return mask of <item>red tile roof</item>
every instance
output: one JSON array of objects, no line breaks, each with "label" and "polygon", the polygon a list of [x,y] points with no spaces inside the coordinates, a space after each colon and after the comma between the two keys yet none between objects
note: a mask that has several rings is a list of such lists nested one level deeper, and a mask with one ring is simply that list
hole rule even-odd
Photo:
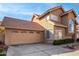
[{"label": "red tile roof", "polygon": [[34,30],[38,30],[43,31],[44,29],[42,26],[37,23],[29,21],[22,20],[14,18],[8,17],[4,17],[3,21],[1,25],[5,27],[6,28],[12,28],[21,29]]}]

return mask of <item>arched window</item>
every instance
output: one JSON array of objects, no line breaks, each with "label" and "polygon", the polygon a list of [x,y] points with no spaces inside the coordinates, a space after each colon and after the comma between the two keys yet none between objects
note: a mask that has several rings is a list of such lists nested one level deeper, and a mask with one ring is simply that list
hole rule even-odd
[{"label": "arched window", "polygon": [[69,21],[69,25],[68,28],[69,26],[69,31],[70,33],[74,32],[74,23],[72,19],[70,20]]}]

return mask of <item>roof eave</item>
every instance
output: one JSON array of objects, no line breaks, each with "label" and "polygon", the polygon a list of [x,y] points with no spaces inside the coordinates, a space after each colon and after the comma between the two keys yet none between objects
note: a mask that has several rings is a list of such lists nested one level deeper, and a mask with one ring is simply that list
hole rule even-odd
[{"label": "roof eave", "polygon": [[[46,12],[39,16],[39,20],[41,18],[52,11],[53,10],[54,10],[61,8],[63,12],[65,12],[63,7],[62,6],[58,6],[56,7],[55,7],[46,11]],[[57,9],[55,9],[55,8],[56,8]]]},{"label": "roof eave", "polygon": [[9,27],[5,27],[5,29],[14,29],[25,30],[36,31],[44,31],[46,29],[34,29],[22,28],[17,28]]},{"label": "roof eave", "polygon": [[55,24],[55,26],[67,28],[67,26],[63,25],[61,25],[57,24],[59,25]]},{"label": "roof eave", "polygon": [[77,16],[76,12],[72,9],[70,10],[69,10],[59,16],[63,16],[69,13],[69,12],[73,12],[76,18]]}]

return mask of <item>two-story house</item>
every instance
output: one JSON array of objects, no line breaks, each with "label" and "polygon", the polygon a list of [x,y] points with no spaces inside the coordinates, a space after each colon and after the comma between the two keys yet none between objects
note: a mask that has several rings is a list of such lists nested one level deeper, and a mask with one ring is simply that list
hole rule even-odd
[{"label": "two-story house", "polygon": [[5,30],[2,35],[4,36],[0,36],[4,38],[3,41],[4,41],[6,45],[10,45],[23,44],[33,43],[46,42],[52,43],[54,40],[60,40],[60,39],[62,40],[66,38],[74,38],[74,39],[76,38],[76,34],[78,34],[76,31],[77,20],[76,19],[77,16],[74,10],[70,9],[72,10],[65,11],[63,7],[60,6],[56,7],[55,7],[48,10],[44,13],[40,15],[34,14],[32,18],[32,21],[27,21],[14,18],[8,17],[4,17],[3,22],[2,20],[1,27],[2,25],[5,29]]},{"label": "two-story house", "polygon": [[48,42],[52,42],[54,40],[58,40],[66,38],[72,38],[74,36],[75,38],[76,34],[76,29],[75,31],[77,23],[76,16],[77,18],[77,16],[74,10],[70,9],[72,10],[65,11],[63,7],[59,6],[52,8],[48,10],[44,13],[40,15],[35,14],[34,16],[33,14],[32,22],[35,22],[39,24],[45,28],[45,41]]}]

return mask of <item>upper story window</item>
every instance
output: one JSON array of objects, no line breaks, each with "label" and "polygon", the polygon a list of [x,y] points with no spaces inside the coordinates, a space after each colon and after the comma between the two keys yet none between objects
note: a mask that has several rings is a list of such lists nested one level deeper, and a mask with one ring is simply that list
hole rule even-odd
[{"label": "upper story window", "polygon": [[49,20],[50,19],[50,15],[46,15],[44,18],[45,20]]},{"label": "upper story window", "polygon": [[70,33],[74,32],[74,23],[72,19],[70,20],[69,21],[69,31]]},{"label": "upper story window", "polygon": [[51,14],[49,15],[51,15],[50,19],[53,20],[58,21],[58,16]]},{"label": "upper story window", "polygon": [[58,16],[52,14],[48,14],[47,16],[42,19],[51,20],[58,21]]},{"label": "upper story window", "polygon": [[50,15],[48,15],[50,14],[46,15],[43,19],[47,20],[45,21],[50,20]]}]

